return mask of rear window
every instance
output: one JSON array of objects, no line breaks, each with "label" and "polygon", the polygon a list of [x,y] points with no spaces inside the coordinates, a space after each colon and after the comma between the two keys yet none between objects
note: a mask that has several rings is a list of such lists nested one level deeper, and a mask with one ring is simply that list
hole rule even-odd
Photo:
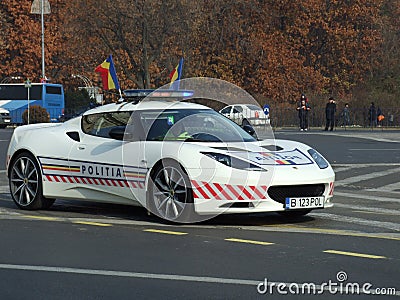
[{"label": "rear window", "polygon": [[53,86],[46,86],[46,93],[49,94],[54,94],[61,95],[62,93],[61,87]]}]

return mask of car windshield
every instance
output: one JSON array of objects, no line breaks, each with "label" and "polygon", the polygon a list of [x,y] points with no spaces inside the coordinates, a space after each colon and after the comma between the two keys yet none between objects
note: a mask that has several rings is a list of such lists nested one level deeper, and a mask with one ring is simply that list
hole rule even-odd
[{"label": "car windshield", "polygon": [[261,110],[261,108],[255,105],[246,105],[250,110],[257,111]]},{"label": "car windshield", "polygon": [[212,110],[200,110],[183,109],[179,110],[166,110],[161,112],[157,111],[144,111],[140,112],[140,119],[146,135],[146,140],[151,141],[176,140],[191,142],[251,142],[257,140],[239,126],[227,118]]}]

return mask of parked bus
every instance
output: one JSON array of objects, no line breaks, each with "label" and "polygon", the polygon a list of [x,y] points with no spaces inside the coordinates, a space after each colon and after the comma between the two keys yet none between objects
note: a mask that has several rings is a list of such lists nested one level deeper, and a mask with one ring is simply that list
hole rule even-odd
[{"label": "parked bus", "polygon": [[[29,106],[38,105],[46,109],[49,114],[51,122],[59,122],[59,118],[63,114],[65,102],[64,101],[64,92],[62,84],[42,83],[32,83],[29,89]],[[28,89],[23,82],[17,84],[11,83],[13,84],[0,84],[0,107],[10,111],[11,123],[16,124],[20,124],[24,123],[22,117],[23,112],[28,109]]]}]

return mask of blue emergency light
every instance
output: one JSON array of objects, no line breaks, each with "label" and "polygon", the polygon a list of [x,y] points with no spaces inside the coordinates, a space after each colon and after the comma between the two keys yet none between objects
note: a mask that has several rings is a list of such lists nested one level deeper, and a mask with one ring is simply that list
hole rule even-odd
[{"label": "blue emergency light", "polygon": [[129,90],[124,90],[124,95],[125,95],[130,98],[139,97],[164,98],[187,98],[193,96],[194,92],[195,91],[187,90],[180,90],[158,89],[154,90],[152,89],[127,89]]}]

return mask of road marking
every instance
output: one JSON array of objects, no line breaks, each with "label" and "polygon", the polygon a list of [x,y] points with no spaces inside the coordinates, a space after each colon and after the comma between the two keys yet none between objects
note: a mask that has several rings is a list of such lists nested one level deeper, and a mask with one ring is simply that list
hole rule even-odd
[{"label": "road marking", "polygon": [[354,149],[349,149],[347,150],[354,151],[400,151],[400,149],[392,149],[388,148],[388,149],[381,148],[371,149],[373,148],[369,149],[353,148]]},{"label": "road marking", "polygon": [[324,234],[342,236],[369,238],[384,239],[400,241],[400,237],[395,236],[378,234],[366,233],[351,231],[342,230],[334,229],[319,228],[313,227],[314,228],[301,226],[291,225],[283,225],[279,226],[273,225],[262,225],[276,230],[270,230],[278,232],[301,233],[309,233]]},{"label": "road marking", "polygon": [[396,169],[391,169],[383,171],[366,174],[357,176],[350,177],[345,179],[336,181],[335,184],[336,187],[340,186],[347,185],[358,182],[371,179],[375,179],[375,178],[393,174],[398,173],[400,173],[400,168],[394,168]]},{"label": "road marking", "polygon": [[381,212],[367,211],[357,210],[353,210],[353,212],[368,214],[386,215],[398,215],[400,214],[392,213],[385,213]]},{"label": "road marking", "polygon": [[395,209],[389,209],[370,207],[365,207],[357,205],[351,205],[339,203],[335,203],[334,206],[336,207],[354,209],[359,211],[363,211],[373,213],[381,214],[394,215],[399,215],[400,217],[400,211]]},{"label": "road marking", "polygon": [[355,167],[335,167],[333,168],[335,173],[346,171],[353,169]]},{"label": "road marking", "polygon": [[400,163],[373,163],[355,164],[342,164],[338,163],[340,164],[331,164],[331,165],[333,168],[340,167],[361,168],[371,167],[375,167],[384,166],[382,167],[400,166]]},{"label": "road marking", "polygon": [[[375,234],[356,231],[349,231],[330,229],[305,227],[301,226],[289,225],[252,225],[248,226],[241,226],[242,230],[253,231],[276,232],[313,234],[323,234],[343,236],[349,236],[367,238],[383,239],[400,241],[400,234],[396,233],[375,233]],[[116,219],[112,219],[104,218],[106,219],[83,218],[55,218],[55,221],[69,222],[72,223],[81,221],[86,222],[102,223],[106,221],[108,224],[119,225],[144,226],[149,226],[154,225],[154,222]],[[27,219],[23,214],[0,208],[0,220],[22,220]],[[182,225],[182,228],[195,229],[207,229],[211,230],[228,228],[237,229],[238,226],[230,225],[223,226],[207,225],[204,224],[200,225]],[[157,226],[169,227],[169,225],[159,224]],[[36,218],[31,220],[43,221],[40,219]],[[150,232],[157,232],[153,230],[147,230]],[[318,218],[317,212],[314,217]],[[340,218],[338,218],[339,222]]]},{"label": "road marking", "polygon": [[374,259],[385,259],[388,257],[375,255],[359,253],[342,251],[334,250],[325,250],[324,253],[336,254],[341,255],[351,256],[358,257]]},{"label": "road marking", "polygon": [[320,212],[316,213],[310,213],[309,215],[314,217],[316,218],[320,218],[332,220],[340,222],[344,222],[356,224],[361,225],[383,228],[396,231],[400,231],[400,224],[391,222],[376,221],[347,216],[341,215],[332,214],[328,213],[323,213]]},{"label": "road marking", "polygon": [[23,215],[24,218],[36,219],[40,220],[51,221],[60,221],[60,219],[56,217],[39,216],[31,215]]},{"label": "road marking", "polygon": [[2,174],[7,172],[7,170],[0,170],[1,175]]},{"label": "road marking", "polygon": [[95,222],[81,221],[74,221],[71,223],[75,224],[90,225],[95,226],[106,227],[113,226],[112,224],[104,223]]},{"label": "road marking", "polygon": [[[43,266],[23,265],[7,264],[0,264],[0,269],[13,270],[29,271],[71,274],[106,276],[114,277],[135,278],[145,279],[178,281],[207,283],[220,284],[240,285],[245,286],[250,286],[256,290],[256,288],[263,284],[267,284],[269,286],[280,286],[283,284],[286,286],[292,286],[295,284],[300,286],[304,283],[286,282],[276,282],[268,280],[268,283],[264,279],[260,280],[227,278],[204,276],[196,276],[172,274],[141,273],[137,272],[119,271],[91,269]],[[332,288],[324,285],[315,284],[315,290],[322,291],[320,290],[332,292],[328,289]],[[400,291],[395,291],[394,296],[400,296]],[[360,290],[360,294],[366,294],[366,293]]]},{"label": "road marking", "polygon": [[10,193],[10,190],[8,185],[1,185],[0,188],[0,193],[8,193],[6,194]]},{"label": "road marking", "polygon": [[184,235],[189,234],[184,232],[169,231],[165,230],[151,229],[146,229],[142,231],[148,232],[159,233],[163,234],[178,235]]},{"label": "road marking", "polygon": [[272,245],[275,243],[269,242],[258,241],[252,240],[241,239],[233,238],[228,238],[224,240],[227,241],[243,243],[253,244],[260,245]]},{"label": "road marking", "polygon": [[370,191],[385,192],[396,192],[396,190],[400,191],[400,182],[395,182],[397,183],[394,183],[382,186],[378,188],[374,188],[366,189],[366,191]]},{"label": "road marking", "polygon": [[374,196],[359,194],[347,193],[334,191],[334,195],[343,197],[348,198],[354,198],[362,200],[370,200],[374,201],[383,202],[400,203],[400,199],[396,198],[383,197],[379,196]]},{"label": "road marking", "polygon": [[136,272],[118,271],[87,269],[76,268],[60,267],[39,266],[23,265],[0,264],[0,269],[5,269],[29,271],[41,271],[59,273],[66,273],[90,275],[96,275],[120,277],[140,278],[151,279],[165,280],[188,281],[193,282],[216,283],[256,286],[261,281],[253,280],[239,279],[221,278],[217,277],[197,276],[193,276],[169,274],[141,273]]}]

